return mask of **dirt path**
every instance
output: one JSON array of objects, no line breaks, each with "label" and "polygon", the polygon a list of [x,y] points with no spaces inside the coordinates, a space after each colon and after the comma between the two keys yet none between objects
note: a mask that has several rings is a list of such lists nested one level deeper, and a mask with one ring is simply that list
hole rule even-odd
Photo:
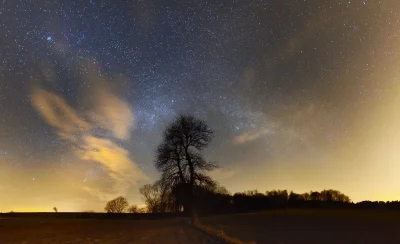
[{"label": "dirt path", "polygon": [[45,244],[74,243],[88,243],[92,244],[97,243],[111,244],[124,243],[139,244],[174,243],[191,243],[196,244],[205,243],[218,244],[221,243],[193,228],[183,220],[88,220],[66,219],[2,219],[0,222],[0,244],[37,244],[41,243]]}]

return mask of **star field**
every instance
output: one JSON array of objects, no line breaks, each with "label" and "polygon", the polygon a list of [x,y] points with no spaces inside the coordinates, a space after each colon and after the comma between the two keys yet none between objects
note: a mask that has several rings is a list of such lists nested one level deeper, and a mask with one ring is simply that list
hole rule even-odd
[{"label": "star field", "polygon": [[258,188],[260,190],[287,189],[299,192],[334,188],[346,193],[355,201],[364,199],[391,200],[400,198],[400,185],[394,181],[396,173],[400,173],[400,157],[396,151],[400,143],[400,131],[396,125],[400,118],[398,111],[400,86],[399,82],[400,6],[396,1],[318,1],[161,1],[155,0],[121,1],[90,0],[84,1],[19,1],[3,0],[0,8],[0,211],[50,209],[55,205],[62,211],[102,210],[105,201],[114,196],[123,195],[133,202],[141,203],[138,187],[159,178],[152,163],[155,150],[164,129],[178,114],[188,113],[205,120],[214,129],[216,138],[206,151],[206,157],[222,166],[211,175],[232,192]]}]

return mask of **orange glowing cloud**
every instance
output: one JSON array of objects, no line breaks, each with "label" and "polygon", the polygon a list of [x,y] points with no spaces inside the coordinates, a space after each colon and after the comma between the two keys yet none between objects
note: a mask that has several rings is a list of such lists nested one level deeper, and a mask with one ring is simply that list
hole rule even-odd
[{"label": "orange glowing cloud", "polygon": [[32,91],[31,97],[31,101],[33,106],[43,117],[47,123],[59,131],[56,132],[63,137],[69,137],[76,133],[81,133],[87,131],[91,129],[91,125],[80,118],[73,108],[72,108],[66,103],[64,99],[50,92],[46,91],[42,89],[37,88]]},{"label": "orange glowing cloud", "polygon": [[123,140],[129,139],[131,130],[133,126],[134,122],[134,118],[132,110],[129,105],[119,99],[113,94],[101,89],[98,93],[98,97],[96,100],[97,102],[93,110],[89,112],[89,117],[99,126],[111,132],[117,138]]},{"label": "orange glowing cloud", "polygon": [[[85,136],[83,139],[84,143],[83,146],[84,150],[81,150],[79,154],[82,159],[98,162],[107,168],[111,179],[114,180],[113,192],[124,193],[128,191],[131,186],[135,184],[136,181],[141,180],[146,180],[147,178],[137,166],[130,160],[128,151],[119,146],[115,143],[109,140],[92,136]],[[101,193],[95,189],[86,187],[85,189],[94,195],[100,196],[101,199],[106,200],[115,195]]]},{"label": "orange glowing cloud", "polygon": [[242,144],[253,141],[269,133],[269,131],[267,130],[261,130],[263,131],[253,132],[246,132],[239,135],[233,138],[233,142],[236,144]]},{"label": "orange glowing cloud", "polygon": [[[112,188],[104,189],[94,188],[86,186],[82,188],[102,200],[106,200],[118,195],[125,195],[128,191],[137,181],[147,179],[146,175],[142,172],[130,158],[129,152],[119,145],[112,141],[112,137],[122,140],[128,140],[133,124],[133,112],[128,104],[125,103],[112,93],[102,89],[94,107],[83,112],[80,115],[62,98],[57,94],[37,88],[32,91],[31,97],[32,105],[42,116],[45,122],[54,128],[59,136],[74,145],[73,152],[82,160],[99,163],[107,170],[107,174],[113,182]],[[111,133],[106,136],[97,137],[92,131],[96,128],[102,128]],[[89,119],[83,119],[84,115],[89,115]]]}]

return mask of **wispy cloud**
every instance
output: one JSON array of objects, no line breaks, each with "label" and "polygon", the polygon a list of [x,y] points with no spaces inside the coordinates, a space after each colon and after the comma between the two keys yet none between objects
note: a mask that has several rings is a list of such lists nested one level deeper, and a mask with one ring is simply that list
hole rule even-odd
[{"label": "wispy cloud", "polygon": [[[142,172],[130,158],[129,152],[118,144],[114,142],[114,139],[125,140],[129,139],[134,122],[133,117],[133,112],[130,106],[111,92],[102,88],[97,94],[94,105],[90,108],[79,113],[66,102],[61,96],[46,90],[39,88],[34,88],[31,94],[31,101],[33,106],[41,115],[46,123],[53,127],[58,135],[72,144],[72,150],[81,159],[87,161],[96,162],[102,165],[107,171],[108,175],[113,182],[113,186],[106,189],[85,187],[83,189],[103,200],[109,199],[116,195],[122,195],[126,194],[131,186],[140,180],[147,179],[146,175]],[[107,132],[105,136],[94,133],[98,127]]]},{"label": "wispy cloud", "polygon": [[88,116],[96,125],[101,127],[106,130],[110,131],[113,135],[115,137],[122,140],[127,140],[130,136],[131,130],[134,124],[134,118],[132,110],[129,105],[122,101],[118,97],[102,88],[99,88],[99,91],[97,92],[96,103],[94,107],[88,114]]},{"label": "wispy cloud", "polygon": [[236,144],[242,144],[250,142],[255,140],[271,132],[268,131],[270,130],[260,130],[262,131],[250,132],[245,132],[233,138],[233,142]]},{"label": "wispy cloud", "polygon": [[107,168],[109,176],[115,183],[112,188],[113,193],[109,194],[110,193],[105,194],[90,188],[84,188],[94,195],[96,195],[105,200],[110,198],[114,193],[126,193],[132,185],[136,183],[139,180],[144,180],[147,178],[137,166],[129,159],[129,152],[110,140],[96,137],[88,135],[83,138],[82,150],[78,151],[81,159],[98,162]]},{"label": "wispy cloud", "polygon": [[58,134],[63,137],[70,139],[72,139],[74,134],[79,134],[84,133],[90,130],[92,126],[81,118],[76,112],[76,111],[67,104],[64,99],[53,93],[44,90],[39,88],[35,88],[31,95],[31,101],[34,108],[40,113],[47,123],[56,129]]}]

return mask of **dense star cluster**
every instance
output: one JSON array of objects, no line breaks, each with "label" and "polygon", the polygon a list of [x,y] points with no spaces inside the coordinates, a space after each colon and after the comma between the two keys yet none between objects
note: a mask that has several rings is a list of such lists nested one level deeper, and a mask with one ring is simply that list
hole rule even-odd
[{"label": "dense star cluster", "polygon": [[396,150],[400,145],[400,131],[397,127],[400,87],[399,83],[400,7],[396,0],[306,1],[163,1],[159,0],[117,1],[91,0],[83,1],[19,1],[3,0],[0,8],[0,211],[50,209],[55,205],[62,211],[80,211],[88,208],[101,209],[105,201],[121,194],[140,204],[138,186],[151,182],[158,177],[153,164],[155,150],[165,126],[181,113],[191,114],[206,121],[215,132],[216,138],[205,153],[206,158],[216,161],[221,167],[210,175],[233,192],[257,188],[262,191],[275,188],[292,189],[299,192],[332,188],[338,189],[357,200],[369,199],[388,200],[400,197],[400,186],[394,179],[400,172]]}]

